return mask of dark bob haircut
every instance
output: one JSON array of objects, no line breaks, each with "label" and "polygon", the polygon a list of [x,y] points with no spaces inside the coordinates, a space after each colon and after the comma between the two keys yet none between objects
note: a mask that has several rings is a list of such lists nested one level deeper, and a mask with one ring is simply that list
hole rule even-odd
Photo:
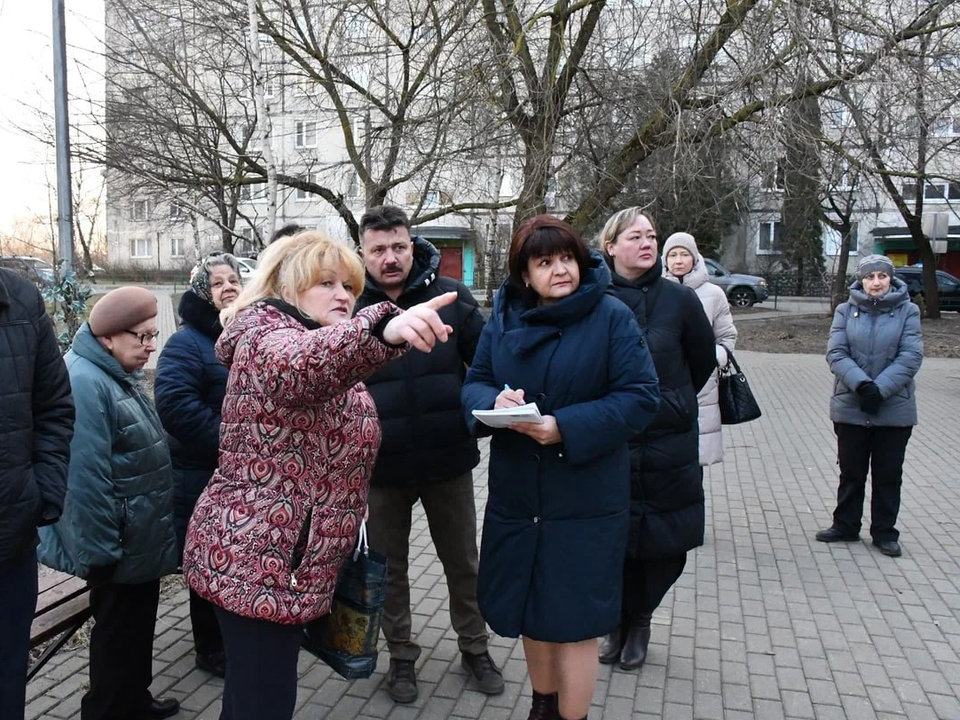
[{"label": "dark bob haircut", "polygon": [[582,278],[589,268],[590,252],[577,229],[557,218],[549,215],[538,215],[524,222],[513,237],[510,249],[508,263],[510,283],[520,288],[526,287],[521,273],[526,271],[530,258],[551,257],[568,252],[576,259]]}]

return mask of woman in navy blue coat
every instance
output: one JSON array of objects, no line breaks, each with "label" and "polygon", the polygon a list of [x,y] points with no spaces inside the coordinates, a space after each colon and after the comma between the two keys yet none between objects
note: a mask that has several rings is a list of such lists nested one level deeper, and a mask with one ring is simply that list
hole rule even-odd
[{"label": "woman in navy blue coat", "polygon": [[490,433],[470,412],[535,402],[545,422],[517,424],[493,432],[489,469],[489,492],[482,537],[478,586],[480,609],[491,628],[502,636],[522,637],[533,688],[532,718],[585,718],[594,692],[598,664],[596,638],[611,631],[620,620],[621,575],[628,524],[629,490],[628,438],[642,431],[656,413],[660,396],[653,365],[633,316],[622,303],[606,294],[611,276],[600,255],[590,252],[574,228],[545,214],[528,220],[513,238],[509,259],[510,275],[495,297],[493,315],[482,335],[461,395],[468,423],[475,435]]},{"label": "woman in navy blue coat", "polygon": [[[214,345],[222,330],[218,313],[235,301],[242,289],[238,264],[231,254],[217,253],[206,257],[192,272],[190,289],[182,295],[178,310],[182,326],[166,343],[158,361],[155,385],[155,401],[159,416],[167,433],[173,467],[175,495],[175,526],[181,556],[188,522],[198,499],[217,467],[221,413],[228,372],[215,355]],[[190,612],[196,651],[196,666],[223,678],[224,672],[223,640],[211,604],[190,591]]]}]

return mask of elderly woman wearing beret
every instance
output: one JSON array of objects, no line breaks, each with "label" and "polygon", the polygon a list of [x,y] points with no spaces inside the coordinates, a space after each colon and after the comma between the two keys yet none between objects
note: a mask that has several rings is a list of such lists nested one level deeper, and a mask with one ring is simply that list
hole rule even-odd
[{"label": "elderly woman wearing beret", "polygon": [[160,588],[159,578],[177,568],[177,550],[173,522],[173,495],[171,465],[164,432],[153,405],[140,386],[143,368],[157,344],[157,300],[152,293],[140,287],[121,287],[102,297],[78,332],[66,359],[76,406],[76,428],[72,443],[64,510],[60,523],[41,529],[40,561],[48,566],[87,579],[91,585],[91,604],[95,621],[90,640],[90,688],[81,701],[81,720],[166,718],[179,711],[176,699],[157,700],[151,695],[153,643]]},{"label": "elderly woman wearing beret", "polygon": [[[217,467],[222,406],[225,394],[228,372],[215,353],[215,344],[223,330],[218,314],[237,299],[242,289],[239,264],[232,254],[216,253],[202,259],[191,274],[190,289],[182,295],[178,309],[182,326],[165,344],[158,361],[154,395],[159,416],[167,433],[173,467],[175,498],[174,516],[178,542],[178,551],[182,552],[188,522],[198,499]],[[225,677],[223,640],[212,605],[190,590],[190,616],[196,653],[195,662],[197,667],[220,677]]]},{"label": "elderly woman wearing beret", "polygon": [[840,476],[832,526],[815,534],[820,542],[855,541],[859,539],[868,469],[872,479],[871,519],[870,532],[873,544],[884,555],[898,557],[902,553],[896,524],[901,500],[902,471],[906,446],[917,420],[914,378],[922,363],[923,349],[919,309],[911,302],[905,283],[894,276],[894,266],[889,257],[871,254],[860,261],[848,301],[837,307],[830,332],[826,357],[835,378],[829,413],[837,436]]}]

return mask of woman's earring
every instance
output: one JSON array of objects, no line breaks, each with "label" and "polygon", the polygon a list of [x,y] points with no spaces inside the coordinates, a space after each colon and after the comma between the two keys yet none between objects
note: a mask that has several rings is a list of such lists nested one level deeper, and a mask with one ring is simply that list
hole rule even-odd
[{"label": "woman's earring", "polygon": [[528,282],[525,283],[526,288],[530,288],[530,283]]}]

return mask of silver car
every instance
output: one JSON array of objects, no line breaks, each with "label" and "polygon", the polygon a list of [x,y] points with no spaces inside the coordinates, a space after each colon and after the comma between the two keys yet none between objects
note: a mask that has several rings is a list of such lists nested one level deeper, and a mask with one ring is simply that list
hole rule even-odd
[{"label": "silver car", "polygon": [[767,281],[762,277],[731,272],[727,270],[716,260],[704,258],[709,281],[721,287],[724,291],[730,304],[741,307],[749,307],[768,298],[768,292]]}]

